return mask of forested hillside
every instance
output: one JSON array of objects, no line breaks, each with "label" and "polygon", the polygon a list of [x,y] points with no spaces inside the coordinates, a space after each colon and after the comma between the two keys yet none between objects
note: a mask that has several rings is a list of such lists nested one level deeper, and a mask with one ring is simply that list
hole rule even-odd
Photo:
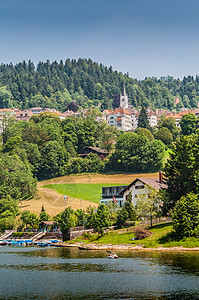
[{"label": "forested hillside", "polygon": [[129,101],[134,107],[139,107],[142,105],[146,107],[150,105],[155,108],[164,108],[173,109],[176,96],[180,101],[176,107],[196,107],[199,100],[199,77],[194,78],[191,76],[186,77],[182,80],[171,77],[151,78],[147,78],[141,81],[129,77],[128,74],[122,74],[121,72],[113,71],[112,67],[107,67],[92,61],[91,59],[81,59],[73,60],[68,59],[64,62],[39,62],[36,67],[30,60],[28,63],[24,61],[15,65],[11,64],[1,64],[0,69],[0,108],[10,108],[17,107],[21,109],[31,108],[37,106],[53,108],[57,109],[61,111],[65,111],[70,100],[76,100],[78,105],[84,108],[95,106],[101,103],[101,109],[116,107],[118,99],[115,95],[119,95],[122,91],[123,87],[123,83],[125,83]]}]

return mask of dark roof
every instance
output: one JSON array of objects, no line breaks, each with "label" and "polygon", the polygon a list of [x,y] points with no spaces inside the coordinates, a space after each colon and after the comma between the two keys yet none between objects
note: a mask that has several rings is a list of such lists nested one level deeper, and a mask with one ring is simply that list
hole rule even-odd
[{"label": "dark roof", "polygon": [[106,154],[110,154],[108,152],[98,147],[86,146],[81,150],[88,149],[89,149],[97,152],[103,154],[108,155]]},{"label": "dark roof", "polygon": [[43,221],[39,224],[49,225],[53,225],[57,222],[53,221]]},{"label": "dark roof", "polygon": [[167,185],[165,183],[161,182],[161,183],[155,179],[153,178],[136,178],[133,182],[128,185],[121,193],[122,194],[138,181],[141,181],[142,183],[152,187],[153,188],[157,190],[163,189],[167,188]]}]

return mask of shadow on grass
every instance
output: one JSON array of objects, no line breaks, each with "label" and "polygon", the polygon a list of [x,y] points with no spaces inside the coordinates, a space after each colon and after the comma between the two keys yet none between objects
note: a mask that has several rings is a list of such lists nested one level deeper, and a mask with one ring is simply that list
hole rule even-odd
[{"label": "shadow on grass", "polygon": [[182,239],[178,236],[177,235],[172,229],[172,231],[168,233],[164,236],[158,239],[158,243],[163,244],[169,243],[170,242],[179,241]]},{"label": "shadow on grass", "polygon": [[171,220],[170,222],[162,223],[154,225],[153,225],[151,229],[160,229],[168,227],[173,225],[173,223]]}]

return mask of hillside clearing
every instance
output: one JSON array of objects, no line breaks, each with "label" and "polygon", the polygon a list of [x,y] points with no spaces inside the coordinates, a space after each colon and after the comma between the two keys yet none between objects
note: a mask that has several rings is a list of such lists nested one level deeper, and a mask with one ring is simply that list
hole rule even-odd
[{"label": "hillside clearing", "polygon": [[[38,188],[37,195],[33,199],[27,200],[22,201],[19,205],[20,211],[28,210],[35,213],[39,215],[42,205],[43,205],[48,214],[52,217],[58,213],[64,210],[64,208],[70,206],[75,210],[79,208],[86,209],[90,205],[97,207],[99,205],[96,203],[84,200],[83,197],[78,198],[76,193],[76,196],[69,196],[69,199],[65,201],[65,207],[64,204],[64,199],[63,194],[58,193],[55,189],[43,187],[41,187],[45,185],[68,184],[72,184],[76,190],[79,183],[84,184],[88,184],[117,185],[115,184],[123,185],[128,184],[138,177],[143,178],[158,178],[158,173],[131,174],[121,173],[123,174],[107,174],[109,175],[101,174],[81,174],[75,175],[65,176],[43,181],[38,182]],[[100,200],[101,189],[98,196]]]}]

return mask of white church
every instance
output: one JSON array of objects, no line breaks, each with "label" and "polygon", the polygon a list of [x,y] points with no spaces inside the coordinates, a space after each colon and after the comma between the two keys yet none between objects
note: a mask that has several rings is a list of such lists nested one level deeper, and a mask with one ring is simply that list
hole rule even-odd
[{"label": "white church", "polygon": [[[128,96],[126,93],[125,84],[123,87],[123,94],[124,95],[120,94],[120,106],[110,113],[107,117],[107,123],[112,126],[116,127],[120,130],[127,131],[131,131],[136,129],[138,125],[138,123],[139,111],[136,111],[133,107],[129,105],[128,100]],[[152,127],[157,125],[157,116],[151,109],[147,109],[147,113],[150,126],[152,126]]]},{"label": "white church", "polygon": [[125,85],[124,86],[123,91],[123,95],[120,94],[120,107],[111,112],[107,117],[107,123],[112,126],[117,127],[119,130],[130,131],[133,129],[132,126],[132,118],[131,114],[128,110],[129,105],[128,102],[128,95],[126,94]]}]

